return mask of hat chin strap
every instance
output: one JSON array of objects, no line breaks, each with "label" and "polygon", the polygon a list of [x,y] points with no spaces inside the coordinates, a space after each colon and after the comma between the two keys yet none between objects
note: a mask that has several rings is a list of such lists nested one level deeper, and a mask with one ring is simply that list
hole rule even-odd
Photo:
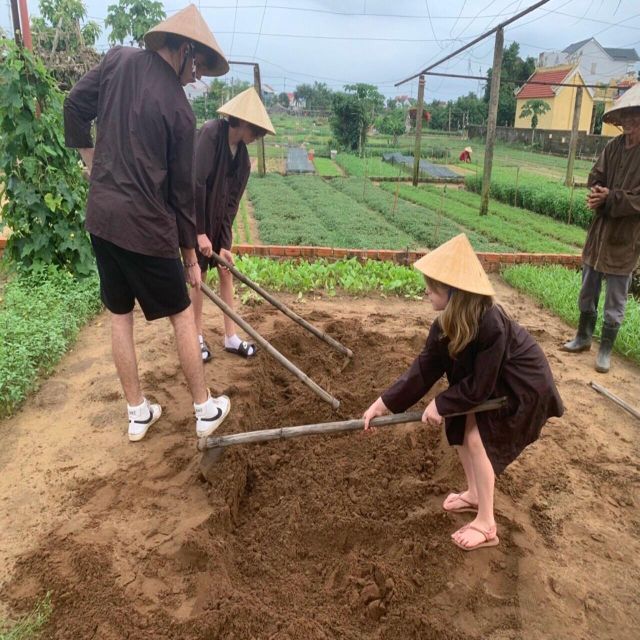
[{"label": "hat chin strap", "polygon": [[187,55],[184,56],[180,66],[178,74],[178,78],[182,78],[182,74],[184,73],[189,58],[191,59],[191,63],[192,67],[191,72],[191,82],[194,82],[196,79],[196,70],[195,51],[195,47],[193,43],[189,42],[188,44]]}]

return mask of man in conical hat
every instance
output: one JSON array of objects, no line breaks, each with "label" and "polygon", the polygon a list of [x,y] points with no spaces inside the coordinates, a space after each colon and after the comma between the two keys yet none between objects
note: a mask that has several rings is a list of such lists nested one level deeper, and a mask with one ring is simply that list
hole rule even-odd
[{"label": "man in conical hat", "polygon": [[574,339],[564,344],[563,349],[572,353],[590,349],[597,318],[597,311],[602,282],[606,279],[606,293],[600,345],[595,364],[596,371],[603,373],[609,372],[611,352],[624,316],[632,274],[640,256],[640,82],[625,92],[603,116],[603,121],[622,127],[622,134],[608,143],[588,176],[589,193],[586,201],[593,214],[582,256],[583,265],[581,289],[578,302],[580,313],[578,330]]},{"label": "man in conical hat", "polygon": [[[216,253],[227,262],[233,264],[232,245],[232,226],[250,174],[250,162],[247,146],[268,133],[275,134],[273,126],[257,91],[250,87],[217,109],[225,118],[206,122],[199,133],[196,144],[196,212],[198,247],[198,260],[203,274],[217,264],[211,253]],[[256,354],[256,346],[238,337],[234,322],[224,314],[224,350],[248,359]],[[203,361],[209,361],[213,355],[203,335],[202,312],[202,291],[194,288],[191,293]],[[231,273],[225,268],[218,265],[221,298],[233,308],[233,281]]]},{"label": "man in conical hat", "polygon": [[[210,435],[226,417],[230,406],[228,397],[212,398],[206,386],[190,300],[185,281],[197,288],[202,280],[195,252],[197,239],[193,189],[195,118],[182,87],[203,75],[221,75],[229,69],[224,54],[195,6],[190,5],[151,29],[145,36],[146,49],[115,47],[108,52],[97,67],[87,73],[73,88],[64,103],[66,146],[78,149],[91,175],[85,224],[95,251],[103,302],[110,313],[113,357],[128,406],[129,440],[140,441],[161,414],[161,405],[150,403],[143,394],[138,373],[133,332],[133,310],[136,299],[148,321],[168,317],[174,328],[180,361],[194,401],[197,437]],[[91,123],[98,119],[95,151],[91,135]]]}]

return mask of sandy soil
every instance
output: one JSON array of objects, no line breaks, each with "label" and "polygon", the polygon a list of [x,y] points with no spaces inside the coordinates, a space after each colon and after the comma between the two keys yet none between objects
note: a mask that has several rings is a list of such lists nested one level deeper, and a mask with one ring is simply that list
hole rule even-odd
[{"label": "sandy soil", "polygon": [[[344,639],[637,639],[640,616],[638,421],[592,391],[586,383],[598,375],[592,370],[593,353],[571,356],[557,349],[572,330],[497,280],[500,300],[539,341],[548,356],[567,407],[566,415],[549,423],[542,436],[498,481],[497,508],[501,546],[466,554],[452,545],[448,537],[466,518],[441,512],[443,494],[462,485],[460,467],[439,430],[416,424],[365,434],[310,438],[231,449],[215,464],[206,481],[200,473],[189,395],[177,363],[169,323],[137,324],[140,367],[147,395],[163,404],[165,414],[142,443],[128,444],[123,400],[110,358],[107,319],[102,315],[84,329],[76,346],[18,415],[0,424],[3,445],[0,451],[0,591],[4,614],[25,612],[47,591],[52,591],[53,613],[43,637],[59,639]],[[337,417],[356,417],[411,360],[421,346],[433,314],[426,303],[374,298],[288,299],[294,308],[351,347],[356,355],[350,364],[266,305],[243,309],[243,315],[280,349],[343,402]],[[234,406],[222,433],[325,420],[336,415],[262,351],[250,365],[218,348],[206,374],[215,391],[229,393]],[[636,405],[640,394],[640,371],[616,356],[611,373],[597,380]],[[205,319],[212,344],[221,345],[221,319],[212,305]]]}]

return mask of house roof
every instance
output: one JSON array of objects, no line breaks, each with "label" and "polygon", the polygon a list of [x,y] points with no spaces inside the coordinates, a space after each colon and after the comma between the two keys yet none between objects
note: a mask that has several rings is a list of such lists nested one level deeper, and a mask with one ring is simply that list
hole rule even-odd
[{"label": "house roof", "polygon": [[593,38],[586,38],[588,39],[571,44],[564,49],[563,52],[568,54],[572,54],[573,53],[579,49],[584,45],[589,42]]},{"label": "house roof", "polygon": [[631,48],[629,49],[604,47],[604,49],[609,55],[612,59],[620,61],[636,62],[640,60],[637,53],[635,49]]},{"label": "house roof", "polygon": [[[543,98],[553,98],[556,94],[556,84],[561,84],[574,70],[574,66],[561,66],[563,67],[543,68],[537,69],[530,77],[527,81],[516,93],[516,99]],[[541,82],[547,82],[553,84],[531,84],[532,81]]]}]

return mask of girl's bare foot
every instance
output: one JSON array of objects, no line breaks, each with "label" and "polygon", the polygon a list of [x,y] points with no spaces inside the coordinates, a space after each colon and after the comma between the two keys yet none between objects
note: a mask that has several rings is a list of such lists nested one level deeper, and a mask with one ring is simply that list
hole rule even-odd
[{"label": "girl's bare foot", "polygon": [[497,534],[497,529],[495,522],[491,523],[480,521],[476,518],[475,520],[461,528],[452,534],[452,539],[456,545],[465,550],[470,551],[480,548],[494,546],[498,545],[499,541]]},{"label": "girl's bare foot", "polygon": [[469,512],[475,513],[478,509],[477,502],[477,497],[468,490],[461,493],[452,493],[447,496],[443,503],[443,509],[448,512],[460,513]]}]

